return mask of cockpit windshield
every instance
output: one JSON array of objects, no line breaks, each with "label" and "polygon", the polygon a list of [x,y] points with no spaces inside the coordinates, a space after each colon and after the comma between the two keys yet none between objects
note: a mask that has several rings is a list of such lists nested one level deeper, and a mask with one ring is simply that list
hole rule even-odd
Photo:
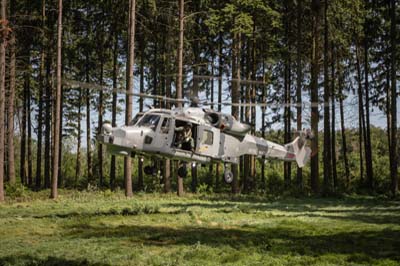
[{"label": "cockpit windshield", "polygon": [[142,127],[148,127],[152,129],[153,130],[155,130],[159,122],[160,118],[160,116],[159,115],[151,114],[146,114],[148,115],[144,115],[137,124],[137,126]]},{"label": "cockpit windshield", "polygon": [[131,121],[128,125],[130,126],[134,126],[143,115],[143,113],[137,113],[136,115]]}]

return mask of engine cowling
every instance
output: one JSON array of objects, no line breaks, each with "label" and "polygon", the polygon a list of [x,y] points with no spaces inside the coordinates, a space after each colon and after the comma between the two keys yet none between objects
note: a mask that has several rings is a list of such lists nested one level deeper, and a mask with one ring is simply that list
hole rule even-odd
[{"label": "engine cowling", "polygon": [[216,112],[210,112],[206,113],[206,118],[208,122],[212,125],[216,127],[220,127],[221,118],[221,114]]},{"label": "engine cowling", "polygon": [[205,117],[208,122],[213,126],[218,128],[223,132],[233,135],[239,136],[243,136],[247,134],[251,129],[251,126],[247,124],[242,123],[236,120],[232,115],[228,114],[223,114],[219,112],[207,111],[206,112]]}]

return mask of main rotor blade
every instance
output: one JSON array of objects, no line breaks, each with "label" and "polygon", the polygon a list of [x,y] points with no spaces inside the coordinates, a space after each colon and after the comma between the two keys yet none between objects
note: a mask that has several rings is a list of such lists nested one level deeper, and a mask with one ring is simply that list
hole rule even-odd
[{"label": "main rotor blade", "polygon": [[[256,80],[238,79],[234,79],[224,78],[219,76],[205,75],[185,75],[186,79],[187,78],[202,80],[222,80],[228,82],[235,82],[244,85],[252,85],[250,84],[259,85],[270,85],[270,82],[266,82],[262,80]],[[175,77],[178,75],[176,74],[165,74],[161,76],[168,77]]]},{"label": "main rotor blade", "polygon": [[90,83],[67,79],[63,79],[63,84],[72,88],[92,89],[99,91],[106,91],[112,93],[119,93],[144,98],[160,100],[161,101],[181,103],[196,103],[200,105],[205,105],[210,106],[212,105],[217,106],[221,105],[224,106],[247,107],[282,108],[294,107],[294,108],[310,106],[308,107],[318,107],[322,106],[324,107],[328,106],[329,107],[333,105],[328,102],[314,102],[292,103],[278,103],[274,102],[270,103],[267,102],[263,103],[233,103],[229,101],[217,102],[209,102],[206,100],[195,101],[182,98],[179,99],[160,95],[155,95],[144,93],[132,93],[127,91],[123,89],[115,89],[108,86]]},{"label": "main rotor blade", "polygon": [[332,106],[332,104],[328,102],[313,102],[293,103],[242,103],[222,102],[221,103],[215,102],[201,102],[202,105],[217,105],[241,107],[251,107],[280,108],[295,107],[293,108],[304,107],[318,107],[323,106],[323,107],[327,106],[328,107]]},{"label": "main rotor blade", "polygon": [[134,93],[126,91],[127,90],[111,88],[107,86],[84,82],[82,82],[74,80],[64,79],[63,84],[71,87],[72,88],[76,88],[91,89],[99,91],[106,91],[112,93],[119,93],[144,98],[155,99],[164,101],[173,102],[190,103],[191,101],[182,98],[178,99],[179,98],[173,98],[159,95],[155,95],[144,93]]}]

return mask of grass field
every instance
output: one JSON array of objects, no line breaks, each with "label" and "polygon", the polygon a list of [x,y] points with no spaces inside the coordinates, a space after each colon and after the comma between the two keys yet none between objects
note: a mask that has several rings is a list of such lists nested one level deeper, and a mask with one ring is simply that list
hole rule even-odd
[{"label": "grass field", "polygon": [[18,202],[10,201],[0,206],[0,265],[218,265],[222,264],[231,265],[400,265],[400,202],[367,198],[317,199],[280,199],[270,200],[262,198],[241,196],[233,198],[227,195],[203,196],[187,195],[181,199],[174,195],[140,194],[126,200],[122,193],[93,192],[89,193],[62,191],[60,198],[56,201],[46,199],[47,192],[42,192],[42,198]]}]

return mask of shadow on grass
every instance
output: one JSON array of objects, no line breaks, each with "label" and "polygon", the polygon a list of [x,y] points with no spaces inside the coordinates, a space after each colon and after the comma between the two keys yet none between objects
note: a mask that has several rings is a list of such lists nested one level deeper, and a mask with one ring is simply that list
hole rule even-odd
[{"label": "shadow on grass", "polygon": [[296,212],[301,211],[321,211],[321,209],[332,208],[344,208],[342,209],[328,209],[323,211],[330,212],[347,212],[360,211],[358,212],[367,211],[387,211],[388,209],[396,211],[400,213],[400,202],[390,201],[381,201],[372,199],[364,200],[360,199],[352,200],[348,200],[328,199],[323,198],[319,199],[289,199],[277,201],[261,201],[231,200],[227,200],[223,201],[219,200],[211,200],[207,202],[198,202],[190,203],[186,202],[178,203],[168,203],[163,206],[178,207],[190,207],[195,206],[209,208],[232,207],[241,205],[260,210],[273,210],[292,211]]},{"label": "shadow on grass", "polygon": [[387,225],[391,224],[398,225],[400,224],[400,214],[396,215],[392,215],[375,213],[369,214],[371,215],[365,214],[355,213],[342,216],[328,215],[324,214],[318,215],[310,213],[306,213],[308,214],[304,214],[292,216],[289,217],[314,217],[330,219],[334,220],[349,221],[354,221],[372,224],[382,225],[386,224]]},{"label": "shadow on grass", "polygon": [[[305,201],[300,201],[297,205],[292,202],[276,202],[268,204],[255,204],[247,203],[239,204],[230,202],[220,203],[222,202],[198,203],[170,203],[163,205],[166,207],[180,208],[182,213],[186,208],[196,207],[210,209],[216,209],[216,212],[226,213],[239,212],[250,213],[256,211],[279,211],[287,214],[280,214],[273,215],[270,217],[300,217],[325,218],[330,219],[359,221],[360,222],[374,224],[400,224],[400,206],[370,205],[361,205],[349,203],[345,204],[330,202],[326,204]],[[325,209],[330,207],[339,207],[336,209]],[[339,208],[343,206],[343,210]],[[315,214],[319,212],[322,214]]]},{"label": "shadow on grass", "polygon": [[[74,211],[61,213],[55,213],[43,215],[33,215],[32,218],[40,219],[51,218],[64,218],[69,219],[67,218],[83,217],[106,216],[113,216],[117,215],[128,216],[133,216],[143,214],[155,214],[160,212],[158,208],[139,208],[131,207],[133,208],[125,207],[127,208],[119,209],[115,208],[111,208],[107,210],[102,210],[82,212],[78,212]],[[178,213],[176,212],[170,212],[170,214]]]},{"label": "shadow on grass", "polygon": [[356,257],[364,262],[374,259],[391,259],[400,262],[400,253],[397,251],[400,246],[400,231],[396,230],[371,231],[357,232],[348,232],[325,235],[308,235],[300,229],[281,228],[283,227],[260,229],[253,228],[237,229],[231,229],[196,227],[172,228],[168,227],[146,226],[129,226],[125,225],[114,228],[103,226],[90,226],[82,224],[81,226],[75,225],[69,229],[67,236],[74,238],[114,238],[127,240],[140,245],[168,246],[169,245],[192,245],[200,243],[212,247],[229,246],[236,249],[251,248],[256,248],[263,252],[267,252],[278,255],[297,254],[311,256],[320,256],[326,254],[345,254]]},{"label": "shadow on grass", "polygon": [[27,255],[19,256],[18,255],[14,256],[0,257],[0,266],[16,266],[20,265],[29,266],[39,266],[37,265],[44,266],[85,266],[109,266],[109,264],[96,263],[92,263],[84,259],[82,260],[73,260],[62,258],[55,257],[51,256],[44,259],[39,258]]},{"label": "shadow on grass", "polygon": [[396,199],[387,199],[372,197],[332,197],[334,198],[326,197],[312,197],[292,198],[270,199],[263,197],[258,196],[228,195],[223,194],[221,195],[206,195],[199,198],[205,200],[212,202],[219,202],[223,201],[235,204],[236,203],[247,203],[252,204],[256,203],[265,204],[298,205],[311,205],[316,208],[323,208],[339,206],[352,207],[368,208],[381,207],[399,207],[400,203],[400,200]]},{"label": "shadow on grass", "polygon": [[[169,203],[161,205],[167,208],[173,208],[176,210],[165,210],[160,212],[159,209],[149,209],[125,208],[121,209],[115,208],[111,208],[107,210],[100,210],[88,212],[80,212],[74,211],[62,213],[55,213],[43,215],[33,215],[32,217],[37,219],[50,218],[57,218],[66,219],[78,217],[113,216],[117,215],[128,216],[135,216],[141,214],[153,214],[158,213],[174,215],[184,213],[186,213],[188,208],[195,207],[210,209],[215,209],[216,212],[225,213],[231,213],[238,212],[249,213],[257,211],[280,211],[284,214],[271,214],[271,218],[290,217],[300,217],[323,218],[341,220],[356,221],[373,224],[400,224],[400,209],[389,207],[386,209],[382,206],[372,206],[356,207],[356,209],[323,209],[331,205],[317,204],[319,205],[303,204],[287,204],[279,202],[268,204],[256,204],[246,203],[240,204],[228,202],[192,203],[182,202],[184,203]],[[353,205],[348,205],[344,207],[353,207]]]}]

